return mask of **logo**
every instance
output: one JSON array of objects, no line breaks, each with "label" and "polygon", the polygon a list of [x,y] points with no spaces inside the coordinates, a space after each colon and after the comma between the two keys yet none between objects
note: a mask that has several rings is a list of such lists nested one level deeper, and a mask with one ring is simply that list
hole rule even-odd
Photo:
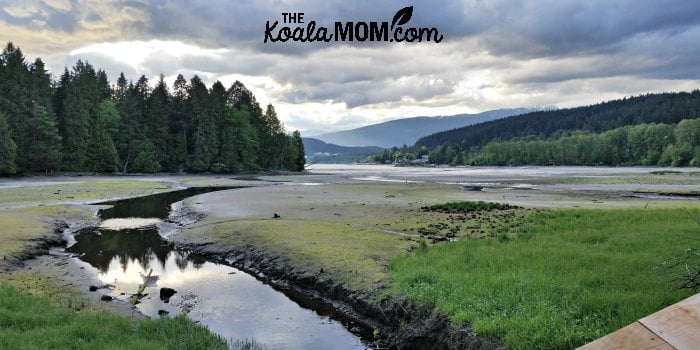
[{"label": "logo", "polygon": [[277,19],[272,23],[268,20],[265,27],[264,38],[264,43],[271,43],[292,41],[299,42],[366,42],[431,42],[440,43],[444,38],[437,28],[415,27],[404,26],[410,21],[413,14],[413,5],[401,9],[394,15],[391,23],[387,22],[365,21],[343,22],[336,21],[332,28],[317,25],[316,21],[304,22],[304,12],[282,12],[282,26]]}]

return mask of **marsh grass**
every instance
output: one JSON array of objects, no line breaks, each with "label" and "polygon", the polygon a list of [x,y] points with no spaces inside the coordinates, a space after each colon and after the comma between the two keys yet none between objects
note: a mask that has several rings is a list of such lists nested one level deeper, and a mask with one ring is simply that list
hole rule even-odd
[{"label": "marsh grass", "polygon": [[470,323],[476,333],[488,338],[501,339],[508,348],[521,349],[544,348],[573,348],[604,335],[690,295],[691,291],[675,291],[669,283],[669,271],[658,267],[664,260],[696,244],[700,232],[685,208],[645,209],[598,209],[597,210],[571,209],[533,212],[523,225],[511,228],[506,238],[467,239],[399,255],[391,261],[391,286],[389,294],[405,294],[414,302],[434,305],[437,311],[449,315],[457,325]]},{"label": "marsh grass", "polygon": [[0,281],[0,348],[5,349],[173,349],[227,349],[227,344],[222,339],[190,321],[184,316],[151,320],[134,320],[101,311],[85,308],[87,301],[62,297],[50,297],[41,293],[34,293],[11,286]]},{"label": "marsh grass", "polygon": [[433,211],[447,213],[459,213],[482,212],[497,210],[515,209],[519,207],[502,203],[478,201],[453,201],[455,202],[450,202],[423,207],[421,209],[428,211]]}]

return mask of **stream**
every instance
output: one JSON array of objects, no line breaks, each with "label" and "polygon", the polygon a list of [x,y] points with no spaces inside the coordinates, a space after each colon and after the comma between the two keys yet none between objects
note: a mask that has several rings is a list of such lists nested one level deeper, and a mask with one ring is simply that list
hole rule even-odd
[{"label": "stream", "polygon": [[[253,340],[271,349],[364,349],[368,348],[359,335],[360,329],[349,322],[337,320],[335,311],[307,300],[294,301],[282,292],[245,272],[230,266],[213,263],[198,255],[175,249],[163,237],[164,230],[173,229],[175,225],[167,222],[172,204],[188,197],[207,192],[222,190],[221,188],[192,188],[184,190],[106,203],[113,207],[100,211],[101,225],[78,230],[67,250],[95,268],[99,279],[110,289],[112,297],[128,301],[145,280],[146,286],[137,307],[144,315],[157,318],[160,314],[176,315],[181,312],[187,312],[190,319],[201,324],[231,342],[238,340]],[[162,298],[160,292],[162,287],[175,289],[176,293],[169,298]],[[312,305],[312,309],[299,305]]]}]

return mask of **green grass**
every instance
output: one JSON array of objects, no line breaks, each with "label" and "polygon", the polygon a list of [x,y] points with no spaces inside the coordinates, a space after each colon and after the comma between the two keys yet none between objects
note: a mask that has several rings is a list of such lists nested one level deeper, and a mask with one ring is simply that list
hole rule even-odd
[{"label": "green grass", "polygon": [[434,305],[437,311],[448,314],[456,324],[470,323],[477,334],[494,339],[501,339],[508,348],[519,349],[545,348],[554,349],[576,347],[611,332],[692,294],[689,290],[673,291],[669,281],[674,272],[660,266],[666,259],[698,244],[700,229],[689,217],[689,210],[684,208],[646,209],[571,209],[533,212],[523,225],[512,228],[512,232],[497,239],[467,239],[401,255],[393,259],[391,265],[391,294],[406,294],[414,302]]},{"label": "green grass", "polygon": [[0,282],[0,348],[5,349],[192,349],[227,349],[226,342],[181,315],[174,318],[163,318],[152,320],[135,320],[88,308],[84,308],[87,302],[69,298],[65,296],[51,298],[44,294],[19,289],[8,284]]},{"label": "green grass", "polygon": [[483,211],[501,210],[514,209],[519,207],[501,203],[477,201],[457,201],[453,202],[450,202],[423,207],[422,209],[428,211],[432,211],[448,213],[465,213]]}]

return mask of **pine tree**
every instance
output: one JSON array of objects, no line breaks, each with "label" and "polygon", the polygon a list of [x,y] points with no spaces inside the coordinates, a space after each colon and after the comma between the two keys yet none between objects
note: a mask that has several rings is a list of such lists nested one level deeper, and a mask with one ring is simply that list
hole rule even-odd
[{"label": "pine tree", "polygon": [[25,57],[20,48],[16,47],[11,43],[8,43],[0,56],[0,61],[2,69],[2,73],[0,87],[0,112],[4,112],[12,135],[15,146],[15,157],[14,162],[18,167],[17,171],[21,171],[22,160],[25,153],[26,137],[29,127],[27,122],[31,117],[33,106],[30,94],[32,83],[29,68],[25,61]]},{"label": "pine tree", "polygon": [[101,93],[99,89],[96,72],[92,66],[79,60],[73,70],[73,77],[69,82],[65,105],[65,133],[63,137],[64,169],[72,171],[80,171],[88,168],[86,163],[88,159],[88,147],[91,136],[91,127],[95,121]]},{"label": "pine tree", "polygon": [[157,152],[155,146],[148,140],[140,142],[136,150],[136,155],[133,164],[132,170],[136,172],[155,173],[161,171],[161,166],[157,158]]},{"label": "pine tree", "polygon": [[119,160],[114,142],[114,138],[118,134],[120,117],[116,106],[112,100],[103,100],[99,105],[97,117],[92,133],[89,146],[90,150],[88,157],[89,170],[99,172],[111,173],[117,171],[119,164]]},{"label": "pine tree", "polygon": [[173,171],[181,171],[185,169],[187,164],[188,148],[188,143],[192,138],[190,123],[191,107],[189,101],[189,88],[186,81],[182,75],[178,74],[173,84],[173,93],[168,118],[168,136],[167,143],[168,155],[167,164],[164,164],[166,170]]},{"label": "pine tree", "polygon": [[209,170],[215,158],[218,147],[216,128],[213,117],[208,92],[203,82],[195,75],[190,81],[191,91],[190,102],[192,106],[193,120],[195,130],[194,137],[194,152],[190,167],[193,171],[200,172]]},{"label": "pine tree", "polygon": [[12,138],[12,134],[8,123],[4,114],[0,111],[0,175],[14,174],[18,170],[15,163],[16,153],[16,146]]},{"label": "pine tree", "polygon": [[61,139],[56,126],[55,120],[43,106],[36,106],[33,114],[28,123],[29,126],[25,141],[26,143],[24,156],[22,160],[22,168],[26,171],[42,171],[57,170],[61,163],[62,158],[61,147]]},{"label": "pine tree", "polygon": [[130,162],[132,162],[136,153],[135,151],[137,140],[142,140],[144,136],[141,121],[141,110],[139,110],[139,95],[134,86],[130,85],[125,91],[122,99],[118,101],[120,120],[119,133],[116,139],[116,146],[121,163],[120,167],[122,172],[128,172]]},{"label": "pine tree", "polygon": [[302,138],[300,132],[297,130],[295,130],[292,135],[292,146],[294,157],[291,158],[294,159],[293,167],[289,170],[298,171],[303,171],[305,167],[305,163],[306,163],[304,146]]},{"label": "pine tree", "polygon": [[158,160],[160,164],[169,164],[167,143],[168,121],[170,98],[168,88],[164,81],[164,76],[160,75],[158,83],[149,96],[148,105],[148,114],[146,115],[145,126],[146,137],[155,147]]},{"label": "pine tree", "polygon": [[263,166],[268,169],[278,169],[282,167],[285,155],[288,151],[287,147],[288,143],[284,132],[284,128],[278,118],[274,107],[269,103],[262,117],[262,121],[260,133],[261,155],[264,159]]}]

